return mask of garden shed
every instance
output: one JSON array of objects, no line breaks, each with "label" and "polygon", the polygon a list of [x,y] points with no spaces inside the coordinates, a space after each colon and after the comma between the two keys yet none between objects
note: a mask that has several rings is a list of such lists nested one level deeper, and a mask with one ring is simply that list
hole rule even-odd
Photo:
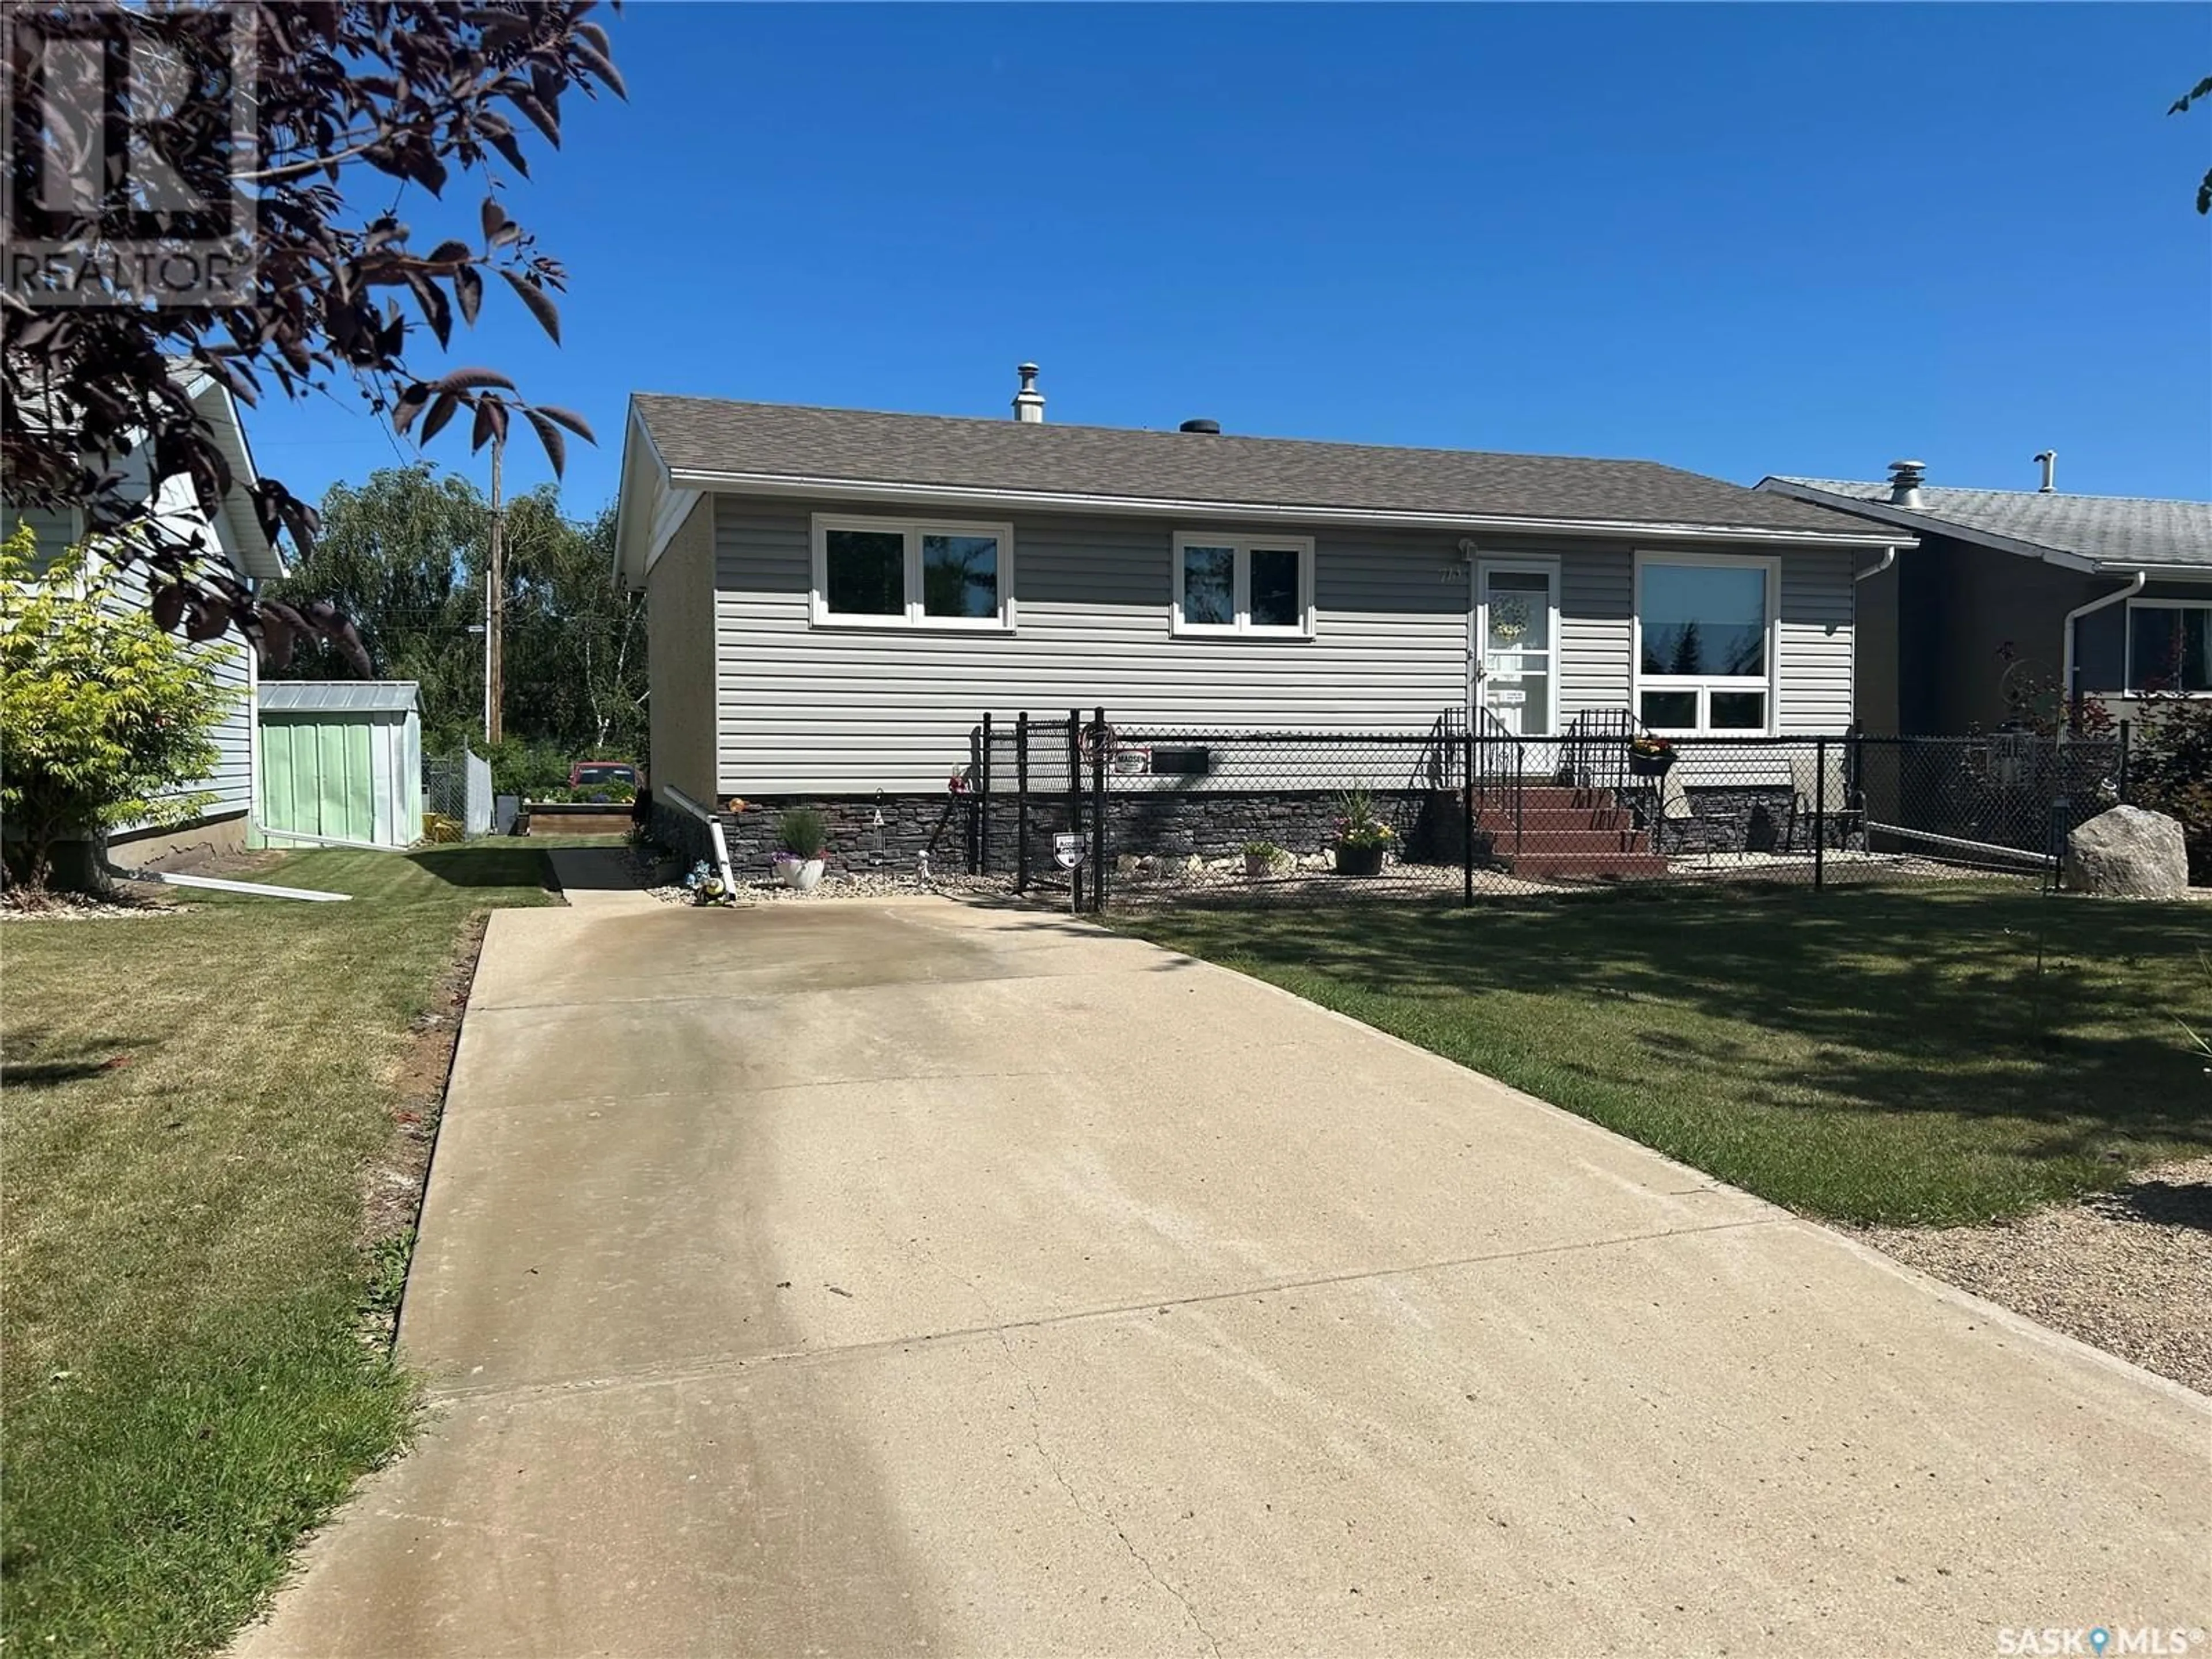
[{"label": "garden shed", "polygon": [[414,682],[263,682],[258,690],[258,738],[261,750],[259,827],[270,844],[337,844],[401,849],[422,835],[422,758],[417,688]]}]

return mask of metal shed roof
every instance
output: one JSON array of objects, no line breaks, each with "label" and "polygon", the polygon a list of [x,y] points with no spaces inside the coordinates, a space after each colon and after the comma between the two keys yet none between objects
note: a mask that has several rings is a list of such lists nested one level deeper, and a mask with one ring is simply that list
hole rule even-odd
[{"label": "metal shed roof", "polygon": [[258,707],[263,713],[411,712],[417,708],[416,682],[277,681],[262,683],[258,691]]}]

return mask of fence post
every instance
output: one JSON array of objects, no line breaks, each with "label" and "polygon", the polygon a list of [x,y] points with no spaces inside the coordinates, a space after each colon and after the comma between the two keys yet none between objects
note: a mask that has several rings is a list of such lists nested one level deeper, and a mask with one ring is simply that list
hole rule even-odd
[{"label": "fence post", "polygon": [[1471,724],[1463,737],[1464,754],[1462,801],[1462,904],[1472,905],[1474,895],[1474,776],[1476,759],[1476,739]]},{"label": "fence post", "polygon": [[1103,705],[1097,708],[1093,763],[1094,817],[1092,843],[1091,908],[1103,913],[1107,901],[1107,805],[1106,800],[1107,732],[1106,712]]},{"label": "fence post", "polygon": [[2118,752],[2117,771],[2117,788],[2120,804],[2127,803],[2129,796],[2129,774],[2130,721],[2123,719],[2118,725]]},{"label": "fence post", "polygon": [[987,877],[990,872],[990,830],[993,729],[993,718],[988,711],[981,716],[978,800],[977,807],[978,826],[976,836],[977,867],[974,873]]},{"label": "fence post", "polygon": [[[1069,832],[1080,834],[1084,827],[1080,750],[1080,708],[1071,708],[1067,720]],[[1083,866],[1079,864],[1070,873],[1072,908],[1080,910],[1083,888]]]},{"label": "fence post", "polygon": [[1815,800],[1814,805],[1814,884],[1816,892],[1824,887],[1827,775],[1826,768],[1827,741],[1824,735],[1816,738]]},{"label": "fence post", "polygon": [[1018,714],[1016,727],[1016,825],[1017,839],[1015,891],[1024,894],[1029,884],[1030,843],[1028,810],[1029,770],[1028,743],[1029,717],[1025,709]]}]

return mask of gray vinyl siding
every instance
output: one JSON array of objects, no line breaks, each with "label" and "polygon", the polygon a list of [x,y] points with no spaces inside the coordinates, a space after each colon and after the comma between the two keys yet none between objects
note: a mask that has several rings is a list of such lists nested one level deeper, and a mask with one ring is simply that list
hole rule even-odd
[{"label": "gray vinyl siding", "polygon": [[1844,550],[1790,549],[1782,556],[1778,625],[1778,700],[1776,730],[1782,735],[1838,734],[1853,721],[1852,641],[1854,617],[1853,571],[1860,562],[1874,563],[1875,556]]},{"label": "gray vinyl siding", "polygon": [[[221,720],[210,736],[220,754],[212,773],[161,796],[161,799],[206,793],[215,797],[192,816],[200,818],[218,818],[246,813],[254,805],[252,669],[246,645],[234,630],[212,641],[187,647],[210,665],[216,678],[229,698]],[[142,566],[120,571],[100,570],[104,607],[114,614],[144,611],[149,590]]]},{"label": "gray vinyl siding", "polygon": [[[714,500],[718,794],[938,790],[970,757],[969,735],[981,714],[1054,716],[1103,703],[1116,726],[1177,726],[1217,729],[1424,732],[1467,699],[1469,579],[1454,534],[1069,515],[1014,517],[1015,633],[811,628],[809,616],[814,512],[896,517],[884,508],[718,495]],[[1170,632],[1171,545],[1177,531],[1311,536],[1315,544],[1316,637],[1310,641],[1175,638]],[[1629,706],[1632,548],[1485,541],[1483,553],[1560,561],[1561,714]],[[1841,731],[1850,720],[1850,556],[1794,548],[1784,555],[1782,672],[1805,677],[1806,695],[1783,694],[1785,729]]]},{"label": "gray vinyl siding", "polygon": [[1631,699],[1630,662],[1632,635],[1633,554],[1626,545],[1573,550],[1562,557],[1560,585],[1560,714],[1562,725],[1584,712],[1628,708]]}]

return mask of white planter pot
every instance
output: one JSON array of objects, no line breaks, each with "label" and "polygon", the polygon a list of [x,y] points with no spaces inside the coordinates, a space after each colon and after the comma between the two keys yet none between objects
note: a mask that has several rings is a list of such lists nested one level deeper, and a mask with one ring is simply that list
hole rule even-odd
[{"label": "white planter pot", "polygon": [[779,866],[787,886],[803,892],[811,890],[822,881],[824,867],[824,861],[819,858],[801,862],[787,862]]}]

